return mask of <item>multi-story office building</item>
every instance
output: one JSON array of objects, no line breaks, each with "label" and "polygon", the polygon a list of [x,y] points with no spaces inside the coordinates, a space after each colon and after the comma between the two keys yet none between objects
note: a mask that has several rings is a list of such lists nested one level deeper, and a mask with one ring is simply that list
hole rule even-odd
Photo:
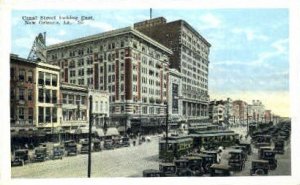
[{"label": "multi-story office building", "polygon": [[182,76],[182,96],[183,94],[182,110],[181,114],[190,120],[195,120],[199,123],[199,120],[206,120],[208,117],[208,105],[209,101],[208,88],[208,76],[210,43],[196,31],[193,27],[183,20],[179,20],[167,23],[166,19],[162,17],[144,21],[134,24],[134,27],[138,30],[149,36],[155,40],[173,50],[173,54],[170,58],[170,67],[179,70]]},{"label": "multi-story office building", "polygon": [[211,123],[217,124],[221,124],[225,123],[226,113],[225,107],[226,101],[220,100],[219,101],[215,100],[209,103],[209,119],[213,122]]},{"label": "multi-story office building", "polygon": [[165,121],[168,83],[169,55],[172,55],[172,51],[161,44],[131,27],[129,27],[89,36],[52,45],[47,47],[47,62],[60,66],[61,70],[62,81],[80,85],[87,85],[97,90],[107,90],[109,94],[110,102],[111,121],[129,128],[132,124],[137,127],[148,126],[152,124],[159,125]]},{"label": "multi-story office building", "polygon": [[245,102],[241,100],[236,100],[234,101],[233,102],[233,111],[234,121],[238,123],[246,123],[249,118],[249,111],[248,104]]},{"label": "multi-story office building", "polygon": [[10,68],[11,74],[11,85],[10,89],[11,95],[11,127],[28,127],[42,129],[48,132],[53,132],[53,129],[59,126],[58,116],[59,118],[61,115],[61,110],[58,106],[58,97],[60,89],[59,71],[59,67],[55,66],[39,61],[31,61],[21,58],[16,55],[11,55],[11,64]]},{"label": "multi-story office building", "polygon": [[252,100],[252,105],[249,105],[249,114],[254,122],[261,122],[264,118],[265,109],[264,106],[261,101],[257,100]]}]

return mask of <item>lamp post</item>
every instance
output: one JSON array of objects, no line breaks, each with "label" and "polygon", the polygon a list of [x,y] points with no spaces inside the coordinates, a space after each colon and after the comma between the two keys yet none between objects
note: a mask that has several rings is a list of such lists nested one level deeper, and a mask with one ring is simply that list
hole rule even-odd
[{"label": "lamp post", "polygon": [[90,102],[89,107],[90,105],[89,110],[89,141],[88,145],[89,143],[88,148],[88,170],[87,175],[89,179],[91,175],[91,138],[92,122],[93,121],[92,114],[92,95],[90,95],[89,98],[89,104]]},{"label": "lamp post", "polygon": [[[166,154],[167,153],[168,147],[168,102],[166,102],[166,135],[165,142],[166,140],[165,144],[166,144],[165,148],[165,152]],[[165,154],[165,159],[167,162],[167,155]]]}]

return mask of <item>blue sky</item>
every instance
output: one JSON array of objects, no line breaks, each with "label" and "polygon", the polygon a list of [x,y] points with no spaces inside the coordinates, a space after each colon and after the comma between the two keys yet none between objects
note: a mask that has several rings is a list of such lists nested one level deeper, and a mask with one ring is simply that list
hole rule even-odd
[{"label": "blue sky", "polygon": [[[278,98],[288,100],[289,78],[288,46],[289,30],[288,9],[187,9],[183,10],[179,9],[172,10],[164,9],[153,9],[153,17],[163,16],[169,21],[180,19],[186,20],[191,25],[212,44],[210,56],[209,81],[209,92],[212,99],[217,98],[224,98],[228,96],[234,99],[260,99],[264,102],[263,97],[266,97],[265,102],[269,102],[270,109],[275,109],[273,104],[280,105]],[[149,9],[127,10],[123,10],[67,11],[55,10],[29,11],[31,10],[13,11],[12,16],[12,52],[24,57],[27,57],[35,36],[40,32],[47,31],[47,44],[52,44],[71,39],[98,33],[131,25],[135,22],[141,21],[149,18]],[[88,21],[80,25],[65,25],[51,26],[35,25],[23,25],[22,16],[36,16],[43,16],[60,15],[85,16],[93,16],[95,21]],[[278,106],[278,112],[282,112],[287,111],[288,104],[285,109],[280,111]],[[247,97],[243,96],[248,93]],[[274,98],[270,99],[273,94]]]}]

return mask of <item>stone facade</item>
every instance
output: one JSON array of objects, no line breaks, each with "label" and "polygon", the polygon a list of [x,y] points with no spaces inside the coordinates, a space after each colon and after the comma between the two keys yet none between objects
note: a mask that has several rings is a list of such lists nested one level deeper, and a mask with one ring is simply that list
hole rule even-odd
[{"label": "stone facade", "polygon": [[[47,47],[47,62],[61,67],[61,75],[63,81],[79,85],[87,85],[91,88],[98,90],[107,90],[109,94],[110,106],[111,122],[130,128],[132,123],[141,125],[142,124],[146,125],[154,122],[160,124],[165,120],[167,95],[168,87],[169,56],[172,54],[172,51],[159,43],[136,30],[130,27],[128,27],[107,32],[89,36],[53,45]],[[152,117],[154,119],[149,121]]]},{"label": "stone facade", "polygon": [[208,119],[208,105],[209,101],[208,88],[208,77],[209,57],[210,44],[193,28],[189,24],[183,20],[179,20],[167,23],[166,19],[162,17],[144,21],[134,24],[134,27],[155,40],[173,50],[173,54],[170,58],[170,67],[179,70],[182,75],[182,86],[183,104],[182,113],[185,118],[189,120],[200,119]]}]

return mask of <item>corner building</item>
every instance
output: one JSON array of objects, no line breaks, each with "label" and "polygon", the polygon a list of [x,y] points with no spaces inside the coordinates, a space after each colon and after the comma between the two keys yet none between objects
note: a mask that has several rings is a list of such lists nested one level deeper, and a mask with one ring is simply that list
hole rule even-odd
[{"label": "corner building", "polygon": [[97,90],[108,91],[110,103],[110,122],[114,123],[125,130],[131,129],[137,132],[141,130],[152,130],[160,127],[164,124],[165,118],[168,84],[169,56],[173,54],[171,50],[154,40],[131,27],[124,28],[102,33],[81,38],[53,45],[47,47],[47,62],[61,67],[60,75],[63,82],[81,85],[86,85]]},{"label": "corner building", "polygon": [[197,32],[193,27],[183,20],[178,20],[167,23],[166,19],[162,17],[157,18],[140,22],[134,24],[134,28],[138,30],[171,49],[174,53],[170,58],[170,68],[176,68],[182,75],[182,93],[183,97],[182,102],[182,110],[181,114],[188,122],[200,122],[208,119],[208,105],[209,101],[208,88],[208,74],[210,43]]}]

